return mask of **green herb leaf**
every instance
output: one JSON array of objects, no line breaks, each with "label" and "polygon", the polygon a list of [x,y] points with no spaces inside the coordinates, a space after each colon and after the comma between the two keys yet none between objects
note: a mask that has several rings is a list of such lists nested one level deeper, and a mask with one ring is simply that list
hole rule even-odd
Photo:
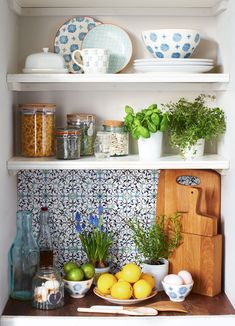
[{"label": "green herb leaf", "polygon": [[150,133],[148,129],[142,126],[139,126],[138,129],[138,131],[141,137],[142,136],[144,138],[150,138]]},{"label": "green herb leaf", "polygon": [[127,105],[126,104],[125,109],[126,114],[133,114],[134,112],[133,108],[131,108],[131,107]]}]

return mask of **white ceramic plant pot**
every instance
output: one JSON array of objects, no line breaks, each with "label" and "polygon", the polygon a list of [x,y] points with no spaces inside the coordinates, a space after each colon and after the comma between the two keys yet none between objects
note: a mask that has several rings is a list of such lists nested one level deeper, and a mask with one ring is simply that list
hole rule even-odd
[{"label": "white ceramic plant pot", "polygon": [[159,131],[155,132],[157,133],[151,133],[151,134],[150,138],[146,138],[140,137],[140,139],[138,141],[139,158],[142,160],[154,160],[160,158],[162,153],[162,145],[163,133]]},{"label": "white ceramic plant pot", "polygon": [[97,281],[100,275],[104,273],[108,273],[110,270],[110,266],[106,266],[108,267],[100,268],[95,268],[95,275],[93,280],[93,284],[95,284],[96,286],[97,282]]},{"label": "white ceramic plant pot", "polygon": [[147,263],[143,263],[142,272],[147,273],[153,275],[153,276],[155,280],[155,287],[157,290],[158,291],[162,291],[163,289],[162,282],[161,282],[168,273],[169,265],[169,264],[168,260],[164,259],[162,259],[163,264],[161,265],[151,265]]},{"label": "white ceramic plant pot", "polygon": [[184,150],[183,155],[186,160],[192,160],[192,159],[200,157],[204,155],[205,140],[203,139],[199,139],[193,146]]}]

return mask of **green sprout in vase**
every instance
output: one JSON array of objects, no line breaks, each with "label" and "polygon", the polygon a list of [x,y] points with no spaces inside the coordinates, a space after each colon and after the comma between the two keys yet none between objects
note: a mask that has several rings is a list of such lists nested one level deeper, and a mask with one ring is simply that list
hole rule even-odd
[{"label": "green sprout in vase", "polygon": [[98,215],[89,214],[88,224],[87,226],[85,222],[81,223],[81,216],[79,212],[77,212],[75,217],[76,223],[76,230],[79,234],[80,239],[84,250],[90,262],[97,268],[102,268],[106,266],[110,248],[113,242],[112,237],[112,233],[109,233],[104,229],[102,217],[103,211],[103,207],[99,205],[98,210]]}]

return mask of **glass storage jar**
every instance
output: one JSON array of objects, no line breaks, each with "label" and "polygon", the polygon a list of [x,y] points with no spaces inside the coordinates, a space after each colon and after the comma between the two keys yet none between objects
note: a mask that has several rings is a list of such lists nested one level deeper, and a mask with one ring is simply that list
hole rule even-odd
[{"label": "glass storage jar", "polygon": [[110,156],[124,156],[129,154],[129,133],[125,130],[124,123],[123,121],[113,120],[105,120],[103,124],[104,130],[105,131],[110,133]]},{"label": "glass storage jar", "polygon": [[108,132],[102,131],[98,131],[96,137],[94,147],[94,151],[95,157],[100,158],[108,158],[110,155],[111,134]]},{"label": "glass storage jar", "polygon": [[80,130],[63,128],[58,128],[55,133],[56,141],[56,158],[59,159],[68,160],[79,159],[80,157],[80,137],[81,133]]},{"label": "glass storage jar", "polygon": [[81,156],[87,156],[94,155],[94,148],[95,126],[95,116],[91,114],[88,114],[80,113],[78,114],[68,114],[67,117],[67,122],[68,128],[72,128],[73,129],[75,128],[81,130]]},{"label": "glass storage jar", "polygon": [[32,285],[33,291],[33,299],[32,303],[33,307],[40,309],[47,310],[59,308],[64,305],[64,284],[62,279],[59,273],[55,268],[51,267],[44,267],[39,269],[33,279]]},{"label": "glass storage jar", "polygon": [[18,105],[21,113],[21,155],[28,157],[45,157],[54,155],[54,136],[55,116],[55,112],[56,106],[53,104],[46,104],[39,103],[35,104],[24,104]]}]

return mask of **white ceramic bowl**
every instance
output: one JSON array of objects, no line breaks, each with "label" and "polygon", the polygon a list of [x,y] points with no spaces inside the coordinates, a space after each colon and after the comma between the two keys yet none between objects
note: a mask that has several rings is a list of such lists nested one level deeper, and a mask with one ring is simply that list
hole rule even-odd
[{"label": "white ceramic bowl", "polygon": [[156,58],[189,58],[193,53],[200,42],[200,35],[199,31],[195,30],[187,29],[159,29],[155,30],[148,30],[142,32],[142,38],[145,45],[148,51]]},{"label": "white ceramic bowl", "polygon": [[81,298],[85,296],[85,295],[89,290],[92,284],[93,280],[93,277],[92,279],[81,281],[71,281],[64,279],[64,284],[65,288],[69,293],[71,297],[76,298]]},{"label": "white ceramic bowl", "polygon": [[163,288],[166,293],[169,297],[171,301],[177,302],[181,302],[184,301],[187,296],[191,291],[193,287],[194,282],[190,283],[192,284],[174,285],[168,284],[163,281],[162,282]]}]

